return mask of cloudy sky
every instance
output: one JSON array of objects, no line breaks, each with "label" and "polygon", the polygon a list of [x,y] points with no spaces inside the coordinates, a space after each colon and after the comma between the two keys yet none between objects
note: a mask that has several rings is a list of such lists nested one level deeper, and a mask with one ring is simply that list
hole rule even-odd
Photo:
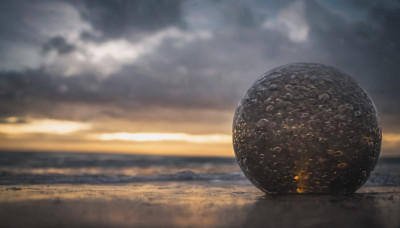
[{"label": "cloudy sky", "polygon": [[231,141],[231,125],[235,108],[240,98],[253,81],[269,69],[292,62],[317,62],[334,66],[351,75],[368,91],[378,108],[384,133],[383,156],[400,155],[400,5],[400,1],[329,0],[299,1],[163,1],[147,0],[139,1],[117,0],[5,0],[0,3],[0,150],[76,151],[233,156]]}]

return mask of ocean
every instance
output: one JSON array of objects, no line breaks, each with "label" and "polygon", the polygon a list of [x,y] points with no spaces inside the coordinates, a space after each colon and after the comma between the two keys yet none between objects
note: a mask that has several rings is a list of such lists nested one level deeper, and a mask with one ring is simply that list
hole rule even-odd
[{"label": "ocean", "polygon": [[[148,182],[167,182],[172,181],[176,182],[185,181],[209,181],[213,182],[236,181],[247,182],[236,161],[234,158],[212,157],[189,157],[167,156],[131,155],[123,154],[76,153],[42,152],[0,152],[0,185],[37,184],[108,184],[125,183]],[[381,158],[369,180],[365,185],[368,186],[395,186],[400,185],[400,158]]]}]

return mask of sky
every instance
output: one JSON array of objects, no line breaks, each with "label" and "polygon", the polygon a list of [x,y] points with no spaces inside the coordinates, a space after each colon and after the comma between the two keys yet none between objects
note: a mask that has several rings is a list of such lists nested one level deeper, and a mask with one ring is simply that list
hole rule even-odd
[{"label": "sky", "polygon": [[372,98],[379,112],[383,133],[382,156],[400,156],[400,17],[400,1],[389,0],[385,1],[352,0],[268,1],[255,0],[245,1],[216,1],[94,0],[2,0],[0,4],[0,150],[67,151],[202,156],[234,156],[231,139],[232,120],[237,103],[253,81],[270,69],[293,62],[316,62],[333,66],[349,74],[365,88]]}]

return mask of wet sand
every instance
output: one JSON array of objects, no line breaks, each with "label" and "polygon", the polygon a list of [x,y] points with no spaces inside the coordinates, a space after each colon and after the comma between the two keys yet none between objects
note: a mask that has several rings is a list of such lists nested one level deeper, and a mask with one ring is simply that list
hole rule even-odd
[{"label": "wet sand", "polygon": [[400,187],[368,187],[362,188],[355,194],[347,196],[312,195],[297,195],[267,196],[246,181],[218,182],[163,182],[147,184],[101,185],[26,185],[0,186],[0,227],[354,227],[400,227]]}]

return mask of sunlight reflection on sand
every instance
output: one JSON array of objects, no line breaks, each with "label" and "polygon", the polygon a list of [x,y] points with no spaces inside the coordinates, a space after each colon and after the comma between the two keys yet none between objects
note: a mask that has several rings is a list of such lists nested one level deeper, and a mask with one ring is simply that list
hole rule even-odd
[{"label": "sunlight reflection on sand", "polygon": [[28,185],[0,186],[0,225],[13,224],[17,227],[25,227],[28,223],[35,226],[50,225],[55,225],[59,223],[68,224],[72,227],[97,226],[126,227],[130,226],[163,227],[240,227],[244,226],[261,227],[267,223],[276,226],[283,226],[299,224],[306,226],[324,225],[328,220],[331,226],[343,220],[349,224],[356,225],[358,221],[364,220],[368,221],[373,225],[386,226],[396,224],[400,224],[396,214],[400,211],[400,187],[363,187],[355,194],[350,196],[306,195],[267,196],[247,182],[194,182],[165,182],[141,183],[118,185]]}]

